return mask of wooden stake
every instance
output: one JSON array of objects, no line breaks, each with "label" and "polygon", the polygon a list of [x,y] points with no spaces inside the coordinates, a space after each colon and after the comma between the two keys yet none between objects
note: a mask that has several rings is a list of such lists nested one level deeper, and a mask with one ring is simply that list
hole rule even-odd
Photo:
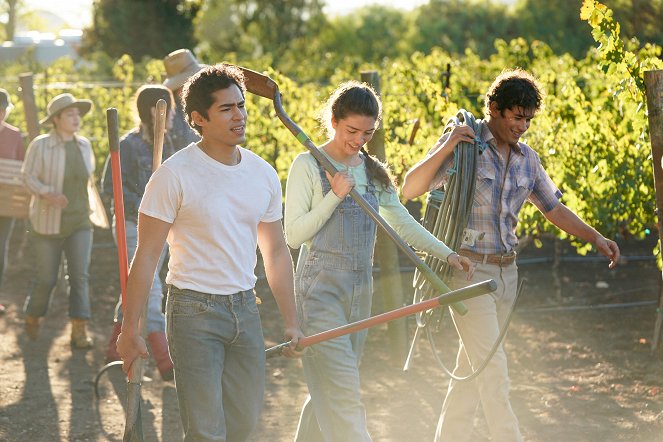
[{"label": "wooden stake", "polygon": [[[663,166],[662,162],[663,156],[663,70],[656,70],[654,71],[645,71],[644,78],[646,91],[650,137],[652,148],[652,155],[654,171],[654,179],[656,198],[656,210],[660,249],[663,253]],[[659,304],[657,310],[654,334],[652,341],[651,350],[652,354],[657,348],[659,343],[663,321],[663,289],[659,289]],[[663,288],[663,283],[659,286]]]},{"label": "wooden stake", "polygon": [[41,131],[39,121],[34,92],[33,75],[30,71],[29,73],[24,73],[19,75],[19,79],[21,91],[21,98],[23,102],[25,118],[28,130],[29,140],[30,141],[40,135]]},{"label": "wooden stake", "polygon": [[[385,310],[394,310],[406,304],[403,295],[398,250],[395,245],[383,231],[379,230],[377,234],[375,255],[380,268],[378,283],[383,296]],[[406,357],[408,349],[407,340],[407,323],[405,319],[388,322],[388,334],[390,342],[390,353],[395,362],[400,365]],[[377,157],[380,161],[385,162],[386,158],[384,138],[384,129],[381,122],[367,146],[368,153]],[[361,72],[361,81],[370,84],[380,95],[380,78],[378,72],[374,71]]]}]

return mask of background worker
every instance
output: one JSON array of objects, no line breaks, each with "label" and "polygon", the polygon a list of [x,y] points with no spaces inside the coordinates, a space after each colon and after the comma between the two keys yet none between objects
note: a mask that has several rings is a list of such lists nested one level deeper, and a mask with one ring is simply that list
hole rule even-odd
[{"label": "background worker", "polygon": [[24,305],[26,334],[32,339],[38,339],[40,318],[46,315],[57,280],[62,253],[66,256],[69,287],[69,316],[71,320],[71,348],[87,349],[93,347],[93,341],[87,334],[87,322],[91,316],[89,285],[89,268],[91,256],[93,233],[93,224],[108,229],[108,222],[103,204],[94,184],[94,154],[89,140],[79,135],[82,117],[90,111],[93,102],[85,99],[79,100],[67,92],[53,98],[48,104],[46,117],[39,122],[43,125],[52,125],[51,133],[34,138],[27,150],[22,170],[25,185],[32,194],[30,205],[31,241],[36,251],[35,281]]},{"label": "background worker", "polygon": [[[0,159],[5,159],[23,161],[25,154],[25,148],[23,138],[19,129],[7,123],[6,119],[13,108],[8,92],[4,89],[0,89]],[[9,240],[14,226],[14,218],[2,216],[0,219],[0,288],[2,285],[2,279],[7,265]],[[0,303],[0,314],[4,313],[4,306]]]},{"label": "background worker", "polygon": [[[137,230],[138,210],[147,184],[152,174],[152,162],[154,147],[154,130],[157,100],[165,99],[167,112],[165,132],[172,126],[175,105],[173,96],[169,89],[160,85],[146,85],[140,87],[136,93],[135,106],[139,125],[123,136],[120,142],[120,152],[127,252],[130,261],[134,257],[137,243]],[[165,318],[162,307],[163,295],[163,288],[160,276],[160,270],[167,255],[167,247],[164,246],[152,283],[148,299],[147,316],[147,340],[161,376],[164,380],[173,380],[173,365],[169,356],[165,328]],[[116,341],[121,331],[122,317],[122,304],[120,295],[115,311],[113,328],[106,352],[106,363],[121,359],[116,348]],[[110,155],[106,162],[102,182],[103,193],[112,198],[113,190],[113,181]],[[164,160],[170,157],[174,152],[170,137],[165,134],[162,156]],[[114,216],[113,225],[117,222]]]},{"label": "background worker", "polygon": [[172,91],[175,98],[176,107],[171,129],[169,132],[175,150],[177,151],[191,144],[200,140],[200,136],[194,131],[188,123],[185,115],[181,98],[182,89],[186,81],[195,73],[207,66],[199,63],[195,57],[189,49],[179,49],[172,52],[165,57],[163,61],[167,76],[163,84]]}]

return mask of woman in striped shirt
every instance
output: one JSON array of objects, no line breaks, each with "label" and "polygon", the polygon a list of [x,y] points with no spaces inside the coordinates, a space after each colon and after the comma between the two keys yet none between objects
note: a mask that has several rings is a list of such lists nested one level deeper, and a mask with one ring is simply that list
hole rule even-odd
[{"label": "woman in striped shirt", "polygon": [[85,349],[92,347],[92,341],[86,334],[86,324],[91,315],[88,278],[94,224],[108,228],[108,222],[98,193],[93,183],[94,157],[90,142],[77,134],[83,117],[92,107],[91,101],[75,99],[73,95],[66,93],[57,96],[50,101],[47,107],[47,117],[40,121],[41,125],[52,124],[51,133],[34,138],[28,149],[22,170],[24,181],[32,196],[30,206],[31,238],[35,251],[37,275],[24,307],[26,333],[33,340],[38,338],[40,318],[46,315],[52,294],[57,282],[62,252],[66,255],[69,287],[69,316],[71,320],[71,347]]}]

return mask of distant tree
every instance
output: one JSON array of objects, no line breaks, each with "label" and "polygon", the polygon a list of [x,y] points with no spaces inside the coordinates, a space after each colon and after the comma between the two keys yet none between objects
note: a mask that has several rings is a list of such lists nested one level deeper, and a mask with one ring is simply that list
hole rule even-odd
[{"label": "distant tree", "polygon": [[469,48],[479,55],[484,57],[494,52],[494,39],[499,38],[509,40],[517,36],[514,31],[508,9],[504,4],[488,0],[430,0],[428,4],[424,4],[416,9],[414,23],[407,38],[413,49],[426,53],[430,52],[431,48],[436,46],[452,53],[462,53]]},{"label": "distant tree", "polygon": [[314,35],[326,22],[325,16],[322,9],[325,4],[323,0],[227,0],[223,1],[205,1],[196,18],[196,36],[203,43],[204,49],[211,57],[225,59],[230,52],[240,57],[256,57],[270,54],[276,67],[280,58],[296,40]]},{"label": "distant tree", "polygon": [[622,35],[628,38],[635,37],[642,43],[653,43],[663,47],[663,0],[605,0],[601,3],[604,3],[614,11],[616,22],[620,23]]},{"label": "distant tree", "polygon": [[561,8],[558,3],[545,0],[519,0],[514,9],[514,22],[519,35],[528,40],[540,40],[545,42],[558,54],[569,53],[576,58],[583,58],[588,50],[594,43],[586,24],[579,19],[579,11],[583,0],[565,0],[565,6]]},{"label": "distant tree", "polygon": [[20,10],[24,5],[24,0],[5,0],[0,3],[1,7],[0,8],[0,13],[5,13],[7,16],[7,21],[4,27],[5,33],[5,40],[9,41],[13,40],[15,35],[18,15]]},{"label": "distant tree", "polygon": [[196,46],[193,34],[193,19],[199,8],[199,3],[185,0],[95,0],[93,4],[93,24],[84,31],[81,53],[85,54],[100,50],[115,58],[128,53],[135,61],[146,56],[159,58],[176,49]]},{"label": "distant tree", "polygon": [[380,63],[385,58],[395,58],[400,55],[410,53],[409,48],[404,46],[403,36],[408,27],[408,14],[398,9],[374,5],[357,9],[348,14],[337,16],[330,19],[322,26],[315,27],[315,31],[306,36],[291,40],[286,51],[278,59],[278,64],[272,63],[282,72],[299,81],[329,81],[338,70],[339,66],[356,71],[361,66]]},{"label": "distant tree", "polygon": [[376,5],[371,5],[357,10],[352,13],[335,18],[330,24],[332,33],[326,33],[327,38],[333,37],[329,40],[322,43],[330,52],[336,51],[356,56],[367,62],[378,61],[386,57],[394,58],[404,52],[404,37],[408,28],[407,13],[398,9]]},{"label": "distant tree", "polygon": [[[566,0],[565,7],[560,7],[558,3],[547,0],[519,0],[514,9],[515,22],[518,34],[530,41],[536,39],[544,41],[558,54],[569,53],[576,58],[583,58],[589,48],[594,45],[594,41],[585,23],[580,20],[578,12],[583,0]],[[663,0],[602,0],[601,2],[613,10],[615,19],[621,25],[621,34],[626,38],[636,38],[642,43],[654,43],[658,45],[663,45]]]}]

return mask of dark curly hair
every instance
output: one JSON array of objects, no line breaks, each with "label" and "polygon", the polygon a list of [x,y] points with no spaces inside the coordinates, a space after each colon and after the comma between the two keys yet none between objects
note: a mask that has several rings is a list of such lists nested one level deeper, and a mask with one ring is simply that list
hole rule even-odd
[{"label": "dark curly hair", "polygon": [[188,124],[200,135],[202,135],[202,128],[194,123],[191,116],[192,112],[196,111],[205,118],[208,119],[208,109],[213,105],[214,101],[212,94],[217,91],[228,88],[234,84],[239,88],[243,97],[246,91],[245,79],[242,71],[236,66],[225,63],[221,63],[215,65],[209,66],[199,71],[187,80],[182,91],[182,101]]},{"label": "dark curly hair", "polygon": [[[348,81],[340,85],[330,96],[320,116],[320,121],[327,130],[328,136],[332,137],[334,132],[331,123],[332,118],[337,122],[351,115],[359,115],[371,117],[376,119],[376,124],[380,122],[382,109],[380,99],[375,91],[370,85],[356,81]],[[369,180],[375,179],[386,189],[390,191],[396,187],[388,167],[376,158],[369,155],[362,146],[361,150],[366,159],[365,164]]]},{"label": "dark curly hair", "polygon": [[496,103],[498,109],[502,115],[504,110],[516,107],[521,107],[525,109],[533,109],[536,111],[540,110],[543,100],[543,93],[536,79],[533,75],[522,69],[517,68],[510,70],[505,70],[497,77],[489,88],[486,94],[484,113],[489,116],[490,106],[492,102]]}]

